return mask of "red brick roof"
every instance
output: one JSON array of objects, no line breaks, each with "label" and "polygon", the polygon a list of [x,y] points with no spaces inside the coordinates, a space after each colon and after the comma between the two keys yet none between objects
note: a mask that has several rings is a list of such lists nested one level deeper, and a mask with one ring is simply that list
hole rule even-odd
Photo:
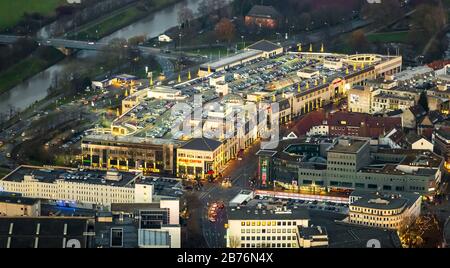
[{"label": "red brick roof", "polygon": [[314,126],[321,125],[325,119],[326,115],[324,110],[316,110],[318,111],[314,111],[307,114],[303,117],[293,126],[292,130],[297,136],[301,136],[306,135],[307,132]]},{"label": "red brick roof", "polygon": [[434,70],[442,69],[443,68],[448,64],[450,64],[450,60],[436,60],[438,61],[434,61],[426,65],[429,67],[433,69]]},{"label": "red brick roof", "polygon": [[[305,135],[313,126],[322,125],[325,120],[329,127],[343,127],[347,128],[350,127],[354,129],[358,129],[358,135],[364,137],[378,137],[385,134],[392,129],[396,127],[401,127],[401,117],[378,117],[363,113],[359,113],[339,111],[334,113],[332,113],[327,116],[323,110],[318,111],[314,111],[306,115],[296,123],[292,130],[298,136]],[[333,130],[330,128],[330,135],[334,135]],[[343,131],[339,131],[340,134]]]}]

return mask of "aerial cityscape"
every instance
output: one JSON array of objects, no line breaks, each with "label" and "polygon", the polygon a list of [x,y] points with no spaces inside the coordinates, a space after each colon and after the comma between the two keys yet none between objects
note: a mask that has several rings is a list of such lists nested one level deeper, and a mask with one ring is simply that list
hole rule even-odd
[{"label": "aerial cityscape", "polygon": [[[253,249],[263,250],[261,255],[226,255],[221,262],[274,262],[270,249],[329,248],[450,248],[450,76],[450,0],[45,0],[0,1],[0,248],[59,248],[234,249],[238,252]],[[221,261],[212,255],[190,255],[186,252],[175,261],[208,264]]]}]

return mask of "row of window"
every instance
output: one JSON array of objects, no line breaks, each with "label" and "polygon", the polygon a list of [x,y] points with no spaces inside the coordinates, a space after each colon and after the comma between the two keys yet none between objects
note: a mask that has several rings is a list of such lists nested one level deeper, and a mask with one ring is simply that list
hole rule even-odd
[{"label": "row of window", "polygon": [[297,237],[295,236],[241,236],[241,240],[244,241],[252,241],[269,240],[267,241],[274,240],[272,241],[279,240],[285,241],[288,240],[297,240]]},{"label": "row of window", "polygon": [[297,247],[297,243],[241,243],[241,248],[295,248]]},{"label": "row of window", "polygon": [[241,226],[296,226],[298,222],[294,221],[241,221]]},{"label": "row of window", "polygon": [[398,224],[386,223],[380,223],[370,222],[362,221],[350,220],[351,223],[354,223],[364,225],[376,227],[391,228],[396,228]]},{"label": "row of window", "polygon": [[257,229],[241,229],[241,233],[243,234],[244,233],[250,234],[251,233],[292,233],[290,232],[295,233],[296,231],[296,229],[285,228],[281,228],[265,229],[266,228],[261,229],[255,228]]}]

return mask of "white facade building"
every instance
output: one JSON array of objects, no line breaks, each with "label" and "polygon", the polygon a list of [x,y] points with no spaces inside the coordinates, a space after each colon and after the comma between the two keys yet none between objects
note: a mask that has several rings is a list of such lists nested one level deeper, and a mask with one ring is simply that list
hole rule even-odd
[{"label": "white facade building", "polygon": [[227,247],[232,248],[299,248],[297,236],[298,227],[308,227],[309,217],[307,210],[300,209],[290,210],[284,208],[260,209],[256,208],[250,209],[244,207],[240,208],[233,208],[228,212]]},{"label": "white facade building", "polygon": [[146,183],[139,174],[121,172],[119,176],[113,179],[104,172],[98,171],[79,171],[69,168],[46,168],[30,166],[20,166],[13,172],[9,174],[0,180],[0,187],[3,191],[19,193],[26,197],[63,201],[86,204],[93,204],[105,206],[110,206],[111,203],[132,203],[136,202],[145,203],[151,203],[153,194],[153,185]]},{"label": "white facade building", "polygon": [[398,229],[404,224],[410,221],[420,215],[421,207],[421,195],[413,193],[393,194],[372,193],[363,191],[354,191],[350,197],[349,214],[348,223],[357,224],[372,227],[388,229]]}]

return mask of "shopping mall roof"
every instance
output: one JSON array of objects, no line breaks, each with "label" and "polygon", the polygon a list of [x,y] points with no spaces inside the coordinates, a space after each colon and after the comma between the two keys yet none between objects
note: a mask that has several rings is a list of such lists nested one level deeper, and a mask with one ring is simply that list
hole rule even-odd
[{"label": "shopping mall roof", "polygon": [[188,141],[183,145],[179,148],[182,149],[196,150],[203,151],[215,151],[222,143],[219,141],[203,137],[201,138],[194,138]]},{"label": "shopping mall roof", "polygon": [[271,52],[278,49],[282,48],[282,47],[272,42],[265,40],[261,40],[247,47],[249,49],[259,50],[260,51]]}]

